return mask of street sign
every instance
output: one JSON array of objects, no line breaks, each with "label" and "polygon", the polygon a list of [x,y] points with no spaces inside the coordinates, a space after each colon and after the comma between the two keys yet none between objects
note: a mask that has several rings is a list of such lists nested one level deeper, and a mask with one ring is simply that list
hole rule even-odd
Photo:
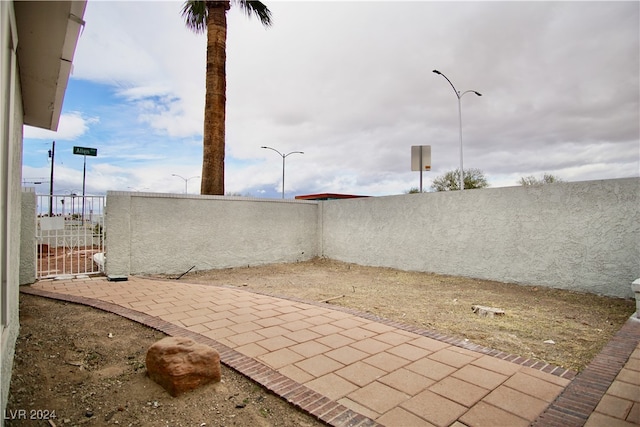
[{"label": "street sign", "polygon": [[95,148],[91,148],[75,146],[73,148],[73,154],[88,156],[97,156],[97,149]]},{"label": "street sign", "polygon": [[424,145],[422,146],[411,146],[411,170],[414,171],[431,171],[431,145]]},{"label": "street sign", "polygon": [[431,171],[431,145],[423,145],[419,146],[411,146],[411,171],[420,171],[420,185],[419,190],[421,194],[423,191],[423,171]]}]

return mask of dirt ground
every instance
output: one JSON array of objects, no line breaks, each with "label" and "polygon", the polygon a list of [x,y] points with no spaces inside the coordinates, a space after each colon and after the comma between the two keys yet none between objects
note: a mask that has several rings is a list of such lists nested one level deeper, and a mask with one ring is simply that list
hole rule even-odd
[{"label": "dirt ground", "polygon": [[[297,410],[237,373],[223,367],[222,381],[173,399],[146,376],[144,361],[147,348],[165,335],[134,322],[91,308],[22,294],[20,305],[21,328],[17,344],[8,406],[5,415],[7,426],[78,426],[82,425],[169,426],[319,426],[323,424]],[[240,287],[244,289],[314,301],[330,300],[325,304],[347,307],[465,339],[492,348],[576,370],[584,368],[636,309],[633,301],[544,288],[382,268],[366,267],[319,258],[307,262],[187,273],[179,281]],[[477,316],[470,308],[476,304],[504,309],[505,315],[491,318]],[[41,420],[17,419],[21,409]],[[46,411],[55,411],[55,419],[45,420]]]},{"label": "dirt ground", "polygon": [[[491,348],[579,371],[584,368],[635,311],[635,301],[553,289],[537,286],[523,286],[498,282],[416,272],[409,272],[386,268],[368,267],[345,263],[323,258],[317,258],[307,262],[206,271],[185,274],[180,281],[234,286],[275,295],[288,296],[314,301],[330,300],[328,304],[346,307],[464,339]],[[492,318],[478,316],[470,309],[474,304],[504,309],[505,315]],[[544,344],[551,339],[555,344]]]},{"label": "dirt ground", "polygon": [[234,371],[222,366],[222,381],[173,398],[147,376],[144,362],[147,348],[166,335],[113,314],[88,307],[21,294],[20,309],[21,328],[17,343],[8,404],[4,415],[6,426],[105,426],[109,425],[157,427],[257,426],[314,427],[325,425],[301,412]]}]

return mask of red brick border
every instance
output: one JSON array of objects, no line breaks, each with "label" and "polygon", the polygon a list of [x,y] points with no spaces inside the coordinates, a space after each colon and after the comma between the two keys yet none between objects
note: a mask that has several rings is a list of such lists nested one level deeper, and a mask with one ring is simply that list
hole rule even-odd
[{"label": "red brick border", "polygon": [[640,341],[640,320],[630,318],[585,369],[580,373],[576,377],[538,418],[530,425],[544,427],[582,427],[585,423],[630,357]]},{"label": "red brick border", "polygon": [[383,427],[379,423],[340,404],[283,375],[258,361],[242,354],[210,338],[173,324],[156,317],[111,303],[95,299],[58,293],[27,287],[21,287],[19,292],[27,294],[89,306],[124,317],[172,336],[184,336],[215,348],[220,354],[221,363],[247,377],[304,412],[330,426],[341,427]]}]

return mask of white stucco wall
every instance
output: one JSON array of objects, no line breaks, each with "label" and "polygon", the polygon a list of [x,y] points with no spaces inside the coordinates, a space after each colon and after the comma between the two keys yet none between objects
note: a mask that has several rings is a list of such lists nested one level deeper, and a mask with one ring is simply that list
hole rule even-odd
[{"label": "white stucco wall", "polygon": [[0,1],[0,86],[2,94],[0,101],[0,273],[0,339],[1,346],[0,357],[0,409],[5,410],[8,396],[15,345],[19,330],[18,302],[20,251],[21,199],[22,131],[22,124],[23,111],[15,54],[10,48],[17,40],[9,34],[15,30],[12,2]]},{"label": "white stucco wall", "polygon": [[389,267],[568,289],[621,297],[631,297],[630,283],[640,275],[640,178],[567,183],[528,187],[516,187],[450,192],[414,194],[374,198],[326,201],[322,207],[322,252],[325,257],[364,265]]},{"label": "white stucco wall", "polygon": [[321,202],[118,192],[108,192],[106,221],[107,245],[107,274],[181,273],[195,265],[196,270],[299,261],[319,256],[371,266],[380,266],[574,290],[619,297],[631,297],[630,283],[640,275],[640,178],[631,178],[525,187],[517,187],[326,201]]},{"label": "white stucco wall", "polygon": [[212,269],[307,260],[317,255],[317,202],[230,197],[122,192],[108,192],[106,211],[106,271],[107,275],[158,273],[182,273],[195,265],[194,270]]}]

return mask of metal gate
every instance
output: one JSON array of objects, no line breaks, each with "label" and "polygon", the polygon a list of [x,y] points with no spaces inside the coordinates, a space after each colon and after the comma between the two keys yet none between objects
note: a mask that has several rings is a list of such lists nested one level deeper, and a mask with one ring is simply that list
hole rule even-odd
[{"label": "metal gate", "polygon": [[73,193],[66,195],[37,195],[36,222],[37,268],[36,275],[38,279],[67,275],[92,274],[102,273],[104,268],[105,236],[104,218],[105,196],[83,196]]}]

